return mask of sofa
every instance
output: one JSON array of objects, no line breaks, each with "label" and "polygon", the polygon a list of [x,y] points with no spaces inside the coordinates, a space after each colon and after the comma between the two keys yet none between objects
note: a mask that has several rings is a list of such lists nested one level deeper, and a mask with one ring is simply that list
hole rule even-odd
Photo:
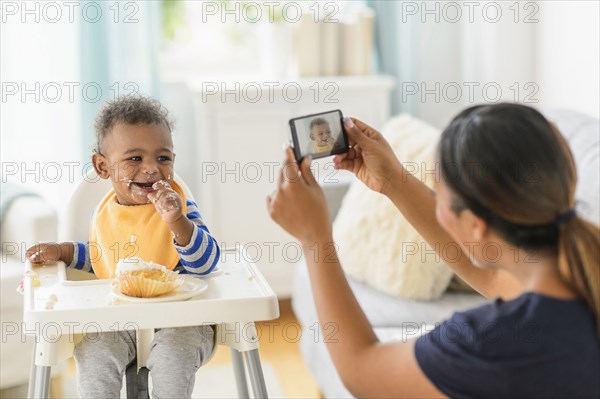
[{"label": "sofa", "polygon": [[[427,331],[436,323],[450,317],[452,313],[480,305],[487,301],[477,293],[449,289],[439,299],[427,302],[404,299],[384,293],[365,284],[349,278],[350,285],[357,299],[379,338],[383,342],[410,338]],[[578,214],[600,225],[600,124],[597,119],[569,110],[546,110],[545,115],[556,124],[568,141],[576,161],[579,179],[576,194]],[[318,320],[305,264],[300,262],[294,271],[294,280],[292,296],[292,306],[295,314],[306,333],[302,334],[300,342],[303,357],[325,398],[347,398],[352,396],[344,387],[332,363],[323,340],[324,336],[313,334]],[[333,215],[339,207],[342,195],[338,192],[325,192]]]},{"label": "sofa", "polygon": [[[33,352],[33,340],[29,336],[26,340],[22,330],[23,306],[23,296],[17,293],[16,289],[23,277],[23,272],[26,248],[38,241],[57,241],[57,215],[55,209],[40,197],[36,196],[21,196],[12,201],[4,213],[0,224],[2,245],[1,249],[2,263],[0,267],[0,317],[2,328],[2,339],[0,343],[0,388],[4,393],[8,389],[14,389],[18,386],[27,384]],[[12,392],[9,397],[14,397]]]}]

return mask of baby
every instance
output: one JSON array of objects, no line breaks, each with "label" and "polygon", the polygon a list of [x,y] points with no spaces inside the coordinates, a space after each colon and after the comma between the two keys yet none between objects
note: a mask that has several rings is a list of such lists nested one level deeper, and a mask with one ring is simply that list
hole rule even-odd
[{"label": "baby", "polygon": [[335,142],[334,138],[332,137],[330,125],[325,119],[321,118],[315,118],[310,122],[309,129],[310,130],[309,137],[312,142],[310,145],[309,153],[313,153],[330,152],[332,149]]},{"label": "baby", "polygon": [[[127,96],[108,103],[100,112],[95,123],[97,146],[91,160],[99,178],[111,180],[112,188],[93,211],[89,236],[93,247],[86,243],[37,244],[26,251],[29,261],[38,264],[60,260],[72,268],[94,272],[98,278],[114,278],[118,259],[133,256],[189,274],[205,275],[213,271],[220,258],[220,248],[202,220],[196,204],[185,196],[183,190],[173,179],[174,152],[168,113],[156,100],[134,96]],[[156,331],[147,364],[152,376],[154,397],[191,398],[196,371],[214,350],[214,332],[211,326],[164,328]],[[119,398],[125,368],[136,357],[136,339],[134,330],[89,334],[75,347],[78,387],[80,397]]]}]

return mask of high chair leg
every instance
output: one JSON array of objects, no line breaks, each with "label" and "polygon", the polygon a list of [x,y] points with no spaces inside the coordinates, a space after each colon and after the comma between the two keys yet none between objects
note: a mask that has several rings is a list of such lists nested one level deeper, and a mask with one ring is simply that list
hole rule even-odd
[{"label": "high chair leg", "polygon": [[32,398],[34,397],[35,385],[36,378],[37,368],[35,364],[36,354],[36,349],[34,344],[33,357],[31,364],[29,380],[27,398]]},{"label": "high chair leg", "polygon": [[51,368],[48,366],[33,366],[36,368],[35,377],[35,386],[33,394],[30,398],[41,398],[46,399],[49,397],[50,375]]},{"label": "high chair leg", "polygon": [[33,353],[33,357],[31,366],[29,383],[28,388],[28,398],[40,398],[47,399],[49,396],[50,378],[51,366],[44,366],[36,365],[37,353],[40,345],[36,344]]},{"label": "high chair leg", "polygon": [[243,359],[242,354],[238,350],[231,348],[230,350],[231,354],[238,395],[239,398],[249,398],[249,394]]},{"label": "high chair leg", "polygon": [[246,363],[248,367],[249,375],[251,382],[254,395],[254,398],[258,399],[261,398],[268,398],[268,394],[267,392],[259,356],[258,349],[248,351],[244,352]]},{"label": "high chair leg", "polygon": [[[149,371],[146,366],[150,351],[150,349],[154,336],[154,329],[141,329],[136,332],[136,359],[133,364],[136,375],[136,382],[133,387],[135,390],[135,394],[130,397],[137,399],[149,399],[148,377]],[[128,388],[128,399],[129,397],[129,386]]]},{"label": "high chair leg", "polygon": [[154,338],[154,329],[141,329],[136,332],[136,347],[137,365],[138,369],[146,366],[146,363],[148,359],[150,352],[151,345]]}]

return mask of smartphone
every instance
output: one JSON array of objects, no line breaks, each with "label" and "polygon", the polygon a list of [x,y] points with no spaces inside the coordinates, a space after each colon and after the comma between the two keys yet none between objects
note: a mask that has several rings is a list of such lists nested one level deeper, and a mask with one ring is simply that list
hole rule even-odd
[{"label": "smartphone", "polygon": [[345,131],[343,128],[343,116],[341,110],[334,110],[325,112],[294,118],[289,121],[295,158],[299,163],[306,156],[310,155],[313,159],[326,157],[332,155],[344,153],[349,151],[349,142]]}]

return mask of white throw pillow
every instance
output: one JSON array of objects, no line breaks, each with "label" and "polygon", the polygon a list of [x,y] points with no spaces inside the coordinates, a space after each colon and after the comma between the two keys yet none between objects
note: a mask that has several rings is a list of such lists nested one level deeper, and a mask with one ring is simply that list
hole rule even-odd
[{"label": "white throw pillow", "polygon": [[[439,260],[441,259],[406,220],[388,198],[372,191],[359,181],[354,181],[343,201],[335,220],[333,228],[335,240],[339,247],[339,255],[345,272],[351,277],[381,291],[403,298],[423,300],[431,300],[439,298],[445,291],[454,273]],[[434,170],[435,150],[441,131],[408,115],[401,115],[387,122],[382,132],[406,168],[431,187],[435,179]]]}]

